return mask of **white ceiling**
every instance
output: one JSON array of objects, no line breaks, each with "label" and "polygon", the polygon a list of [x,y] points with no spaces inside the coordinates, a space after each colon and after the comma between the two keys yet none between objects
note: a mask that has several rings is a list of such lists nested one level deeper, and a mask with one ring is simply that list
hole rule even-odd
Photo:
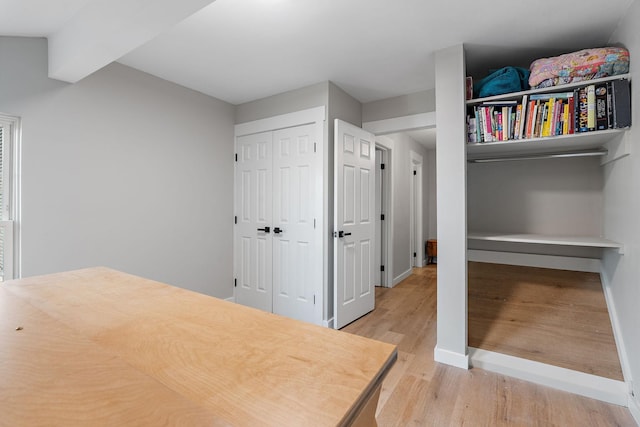
[{"label": "white ceiling", "polygon": [[[363,103],[434,88],[434,51],[465,42],[468,62],[480,73],[487,53],[505,65],[518,63],[515,51],[531,58],[535,49],[558,52],[605,44],[622,16],[634,0],[607,0],[606,4],[595,0],[539,0],[535,2],[504,0],[487,0],[480,2],[453,0],[438,2],[422,0],[215,0],[189,0],[61,0],[0,0],[0,35],[44,36],[56,41],[56,49],[49,54],[59,56],[66,46],[79,50],[58,68],[73,75],[78,59],[117,40],[118,49],[104,49],[105,55],[88,64],[95,69],[113,60],[235,104],[245,102],[319,82],[330,80]],[[182,8],[178,14],[173,10],[158,20],[159,9]],[[93,42],[80,47],[72,45],[80,38]],[[118,13],[98,13],[116,9]],[[91,34],[99,26],[100,35]],[[76,73],[80,78],[89,71]],[[150,26],[145,20],[157,20]]]}]

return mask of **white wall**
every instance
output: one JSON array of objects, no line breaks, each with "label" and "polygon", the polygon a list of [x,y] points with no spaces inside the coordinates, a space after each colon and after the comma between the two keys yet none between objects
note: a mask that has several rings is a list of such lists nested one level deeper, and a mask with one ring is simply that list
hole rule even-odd
[{"label": "white wall", "polygon": [[632,83],[632,128],[625,134],[632,146],[631,155],[606,166],[604,194],[605,216],[604,230],[607,237],[625,243],[625,255],[620,255],[613,251],[607,251],[603,259],[603,278],[613,306],[615,318],[624,347],[624,356],[626,362],[625,380],[633,382],[632,412],[640,424],[640,334],[637,329],[640,324],[640,197],[640,150],[637,149],[640,142],[640,77],[640,33],[637,26],[640,21],[640,2],[636,1],[632,3],[629,9],[612,38],[613,43],[620,42],[630,50]]},{"label": "white wall", "polygon": [[47,78],[47,43],[45,39],[0,37],[1,78],[0,83],[0,112],[22,117],[22,264],[24,276],[102,265],[224,298],[232,296],[232,256],[233,106],[119,64],[113,64],[72,85]]},{"label": "white wall", "polygon": [[410,94],[369,102],[362,105],[362,122],[374,121],[431,112],[435,111],[435,90],[433,89]]},{"label": "white wall", "polygon": [[437,162],[438,236],[437,321],[437,343],[434,353],[435,361],[468,369],[467,338],[467,212],[465,111],[459,107],[465,103],[465,61],[463,45],[456,45],[436,52],[436,81],[437,141],[436,152]]},{"label": "white wall", "polygon": [[570,159],[555,159],[469,164],[467,168],[468,231],[486,231],[587,236],[598,236],[602,235],[603,213],[603,176],[599,158],[574,158]]},{"label": "white wall", "polygon": [[428,151],[405,133],[393,133],[379,138],[384,139],[385,145],[389,145],[392,150],[392,162],[391,166],[393,195],[393,224],[393,270],[392,275],[394,279],[407,274],[412,268],[411,264],[412,260],[410,229],[410,182],[412,178],[412,167],[410,155],[411,150],[423,157],[423,228],[422,246],[429,235],[429,198],[424,190],[429,188]]}]

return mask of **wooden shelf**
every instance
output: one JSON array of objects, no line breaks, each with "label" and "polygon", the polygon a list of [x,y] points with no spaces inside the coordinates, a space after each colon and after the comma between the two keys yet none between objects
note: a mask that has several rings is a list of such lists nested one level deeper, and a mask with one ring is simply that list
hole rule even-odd
[{"label": "wooden shelf", "polygon": [[618,249],[620,252],[624,246],[620,243],[603,238],[597,237],[571,236],[560,236],[533,234],[499,233],[493,232],[468,232],[466,237],[470,240],[488,241],[514,243],[540,244],[569,246],[580,247],[607,248]]},{"label": "wooden shelf", "polygon": [[596,79],[588,80],[556,86],[537,89],[531,89],[526,91],[514,92],[498,95],[488,97],[471,99],[466,101],[466,105],[476,105],[484,102],[506,100],[521,99],[523,95],[552,93],[561,92],[565,92],[569,89],[573,89],[584,86],[613,80],[626,79],[630,80],[632,75],[628,74],[623,74]]},{"label": "wooden shelf", "polygon": [[473,160],[503,156],[558,153],[567,153],[599,148],[603,147],[609,142],[622,135],[628,128],[623,129],[614,129],[538,138],[492,142],[467,144],[467,160]]}]

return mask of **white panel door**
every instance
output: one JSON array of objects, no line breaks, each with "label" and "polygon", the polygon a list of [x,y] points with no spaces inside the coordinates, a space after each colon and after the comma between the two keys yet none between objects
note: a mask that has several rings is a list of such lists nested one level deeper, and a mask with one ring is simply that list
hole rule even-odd
[{"label": "white panel door", "polygon": [[334,202],[335,227],[334,242],[334,304],[335,328],[338,329],[373,310],[375,301],[374,274],[375,258],[374,240],[375,232],[375,146],[373,135],[357,127],[337,119],[335,123]]},{"label": "white panel door", "polygon": [[236,277],[236,291],[235,296],[238,303],[271,312],[273,307],[272,300],[272,192],[272,131],[258,134],[238,137],[236,141],[237,159],[235,171],[235,197],[237,222],[234,241],[234,258]]},{"label": "white panel door", "polygon": [[314,151],[315,132],[316,126],[312,124],[275,131],[273,135],[273,227],[272,231],[273,245],[273,312],[304,321],[315,322],[315,297],[321,277],[318,273],[318,263],[322,264],[322,253],[317,243],[315,230],[316,196],[315,192],[316,160],[317,155]]}]

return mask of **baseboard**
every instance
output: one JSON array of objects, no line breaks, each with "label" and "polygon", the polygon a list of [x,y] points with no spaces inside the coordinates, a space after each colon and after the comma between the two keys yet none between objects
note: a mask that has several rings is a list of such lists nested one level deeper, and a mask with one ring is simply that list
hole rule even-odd
[{"label": "baseboard", "polygon": [[470,261],[534,267],[578,271],[600,273],[601,269],[601,263],[599,259],[546,255],[492,251],[469,249],[467,252],[467,259]]},{"label": "baseboard", "polygon": [[233,297],[226,298],[223,300],[234,303],[236,302],[235,300],[235,296],[231,296]]},{"label": "baseboard", "polygon": [[434,361],[441,363],[464,369],[469,369],[469,359],[468,355],[454,352],[448,350],[441,349],[436,345],[434,349]]},{"label": "baseboard", "polygon": [[634,396],[629,395],[628,407],[630,411],[630,412],[638,426],[640,426],[640,402],[639,402],[632,397]]},{"label": "baseboard", "polygon": [[626,407],[628,404],[627,387],[624,382],[609,379],[593,375],[499,353],[469,347],[469,351],[471,366],[524,380],[606,402]]},{"label": "baseboard", "polygon": [[398,276],[393,279],[393,283],[391,287],[393,287],[411,275],[413,270],[414,269],[410,268],[408,270],[402,273]]},{"label": "baseboard", "polygon": [[334,329],[334,319],[333,317],[327,320],[323,320],[322,323],[323,326],[329,328]]},{"label": "baseboard", "polygon": [[630,373],[630,367],[627,355],[626,346],[621,331],[619,320],[619,318],[608,278],[604,272],[601,272],[600,276],[606,303],[611,323],[615,341],[624,378],[628,381],[632,380]]}]

